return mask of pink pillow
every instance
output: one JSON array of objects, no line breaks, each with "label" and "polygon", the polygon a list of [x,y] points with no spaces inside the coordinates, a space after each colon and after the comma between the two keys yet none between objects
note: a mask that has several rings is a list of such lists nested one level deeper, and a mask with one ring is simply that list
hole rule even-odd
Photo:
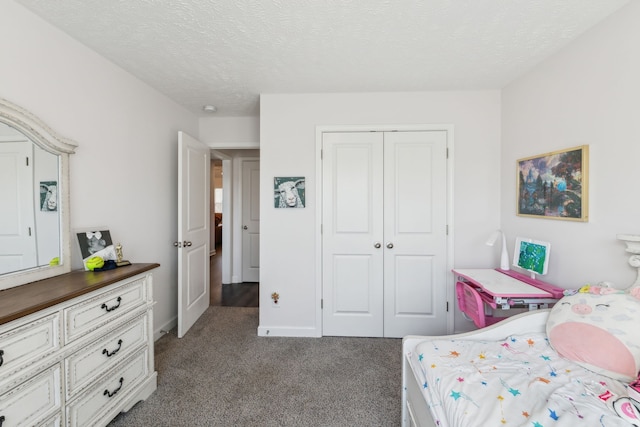
[{"label": "pink pillow", "polygon": [[630,293],[608,289],[592,288],[591,293],[587,287],[575,294],[563,297],[552,309],[547,322],[546,329],[550,344],[560,355],[581,365],[588,369],[612,378],[629,382],[636,378],[640,369],[640,334],[638,330],[640,326],[640,300]]}]

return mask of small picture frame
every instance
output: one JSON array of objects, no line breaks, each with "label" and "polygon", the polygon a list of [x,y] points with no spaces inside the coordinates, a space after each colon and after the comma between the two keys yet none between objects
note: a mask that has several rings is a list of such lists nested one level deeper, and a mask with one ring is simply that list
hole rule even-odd
[{"label": "small picture frame", "polygon": [[517,216],[588,222],[588,145],[580,146],[538,155],[517,160]]},{"label": "small picture frame", "polygon": [[117,259],[116,251],[112,241],[110,231],[106,229],[96,228],[83,231],[76,230],[76,237],[81,256],[83,260],[83,265],[85,270],[90,270],[87,265],[87,260],[97,256],[101,258],[105,261],[110,260],[116,261]]},{"label": "small picture frame", "polygon": [[305,208],[305,177],[301,177],[274,177],[274,208]]}]

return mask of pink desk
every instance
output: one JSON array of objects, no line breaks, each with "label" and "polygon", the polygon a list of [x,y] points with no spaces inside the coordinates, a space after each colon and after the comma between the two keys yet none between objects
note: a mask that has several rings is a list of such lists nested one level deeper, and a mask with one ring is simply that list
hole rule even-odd
[{"label": "pink desk", "polygon": [[527,308],[531,310],[542,308],[547,308],[563,296],[563,289],[558,287],[510,270],[505,271],[497,269],[453,269],[456,281],[462,281],[474,287],[479,293],[484,302],[494,309]]}]

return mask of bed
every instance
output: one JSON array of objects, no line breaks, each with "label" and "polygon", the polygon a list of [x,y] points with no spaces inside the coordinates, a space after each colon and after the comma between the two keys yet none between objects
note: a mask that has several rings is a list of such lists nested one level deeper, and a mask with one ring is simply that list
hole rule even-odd
[{"label": "bed", "polygon": [[[556,427],[581,425],[606,427],[640,425],[638,396],[629,384],[637,375],[640,364],[640,337],[636,326],[640,320],[640,296],[627,291],[607,290],[594,287],[563,297],[553,309],[537,310],[517,315],[489,327],[462,334],[443,336],[408,336],[403,339],[403,381],[402,407],[403,426],[435,427],[510,426]],[[607,338],[595,331],[596,327],[613,332],[620,348],[608,343]],[[564,356],[568,349],[573,351],[588,348],[586,354]],[[593,311],[587,313],[587,306],[593,306]],[[613,315],[607,320],[609,308]]]}]

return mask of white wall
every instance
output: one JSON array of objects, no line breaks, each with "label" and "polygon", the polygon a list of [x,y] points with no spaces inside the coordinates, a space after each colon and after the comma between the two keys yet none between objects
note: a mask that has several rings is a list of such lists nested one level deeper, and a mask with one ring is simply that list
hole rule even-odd
[{"label": "white wall", "polygon": [[259,143],[259,117],[212,117],[204,117],[199,120],[199,130],[200,140],[204,143],[212,147],[233,148],[242,148],[244,144],[248,147],[253,148]]},{"label": "white wall", "polygon": [[177,236],[177,131],[182,130],[197,136],[198,122],[196,117],[164,96],[53,27],[11,0],[3,0],[0,16],[0,96],[29,110],[61,134],[78,142],[79,146],[70,163],[71,183],[71,228],[108,226],[114,241],[122,242],[125,257],[133,262],[157,262],[162,266],[154,272],[154,297],[157,303],[154,309],[155,330],[174,324],[177,311],[177,260],[173,242]]},{"label": "white wall", "polygon": [[[623,288],[631,284],[636,272],[627,264],[628,256],[624,244],[616,239],[616,234],[640,234],[640,201],[637,184],[634,179],[640,158],[640,56],[637,51],[640,41],[640,2],[632,2],[522,78],[518,79],[502,91],[502,223],[509,239],[510,252],[517,234],[550,241],[552,245],[549,275],[545,280],[566,288],[575,288],[585,284],[608,280]],[[515,216],[516,196],[516,159],[583,144],[590,145],[589,184],[589,222],[583,223],[519,217]]]},{"label": "white wall", "polygon": [[[498,91],[454,92],[339,94],[262,94],[261,99],[260,140],[261,152],[261,214],[260,333],[272,335],[302,335],[313,336],[321,332],[316,320],[319,308],[316,263],[317,254],[316,215],[316,125],[360,125],[449,124],[454,126],[454,160],[455,213],[452,231],[455,237],[455,267],[484,267],[497,266],[499,252],[485,245],[486,238],[499,226],[500,188],[500,95]],[[306,206],[303,210],[281,210],[273,208],[272,183],[274,176],[306,176]],[[275,291],[280,294],[279,308],[272,308],[269,295]]]}]

